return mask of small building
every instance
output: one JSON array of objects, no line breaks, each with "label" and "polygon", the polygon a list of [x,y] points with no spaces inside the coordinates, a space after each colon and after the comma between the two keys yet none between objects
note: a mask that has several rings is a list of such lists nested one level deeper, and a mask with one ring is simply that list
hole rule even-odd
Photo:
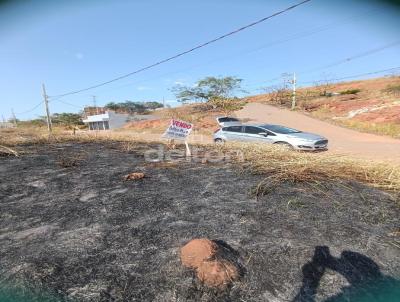
[{"label": "small building", "polygon": [[89,126],[89,130],[104,130],[115,129],[123,127],[130,119],[130,115],[122,113],[116,113],[110,110],[108,111],[104,111],[104,113],[93,115],[87,115],[83,122]]},{"label": "small building", "polygon": [[3,122],[5,121],[1,122],[0,123],[0,128],[12,128],[16,127],[15,123],[7,122]]}]

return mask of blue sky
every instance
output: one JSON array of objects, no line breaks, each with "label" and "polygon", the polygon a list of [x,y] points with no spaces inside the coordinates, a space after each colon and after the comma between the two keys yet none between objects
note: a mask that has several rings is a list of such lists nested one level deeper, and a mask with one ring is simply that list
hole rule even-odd
[{"label": "blue sky", "polygon": [[[50,96],[84,88],[114,78],[175,54],[278,11],[300,1],[232,0],[141,0],[53,1],[27,0],[23,1],[9,1],[0,6],[0,114],[8,118],[13,107],[19,119],[33,118],[44,114],[43,104],[30,112],[24,113],[42,101],[41,83],[45,83]],[[329,0],[314,0],[293,10],[233,36],[163,65],[103,87],[59,99],[70,105],[55,100],[50,103],[51,112],[77,112],[84,106],[92,103],[92,95],[97,95],[97,104],[102,105],[108,102],[160,100],[164,98],[173,105],[174,96],[169,89],[177,84],[191,85],[197,80],[206,76],[223,76],[232,75],[244,79],[243,88],[252,93],[258,93],[260,87],[272,85],[268,80],[279,77],[284,72],[297,72],[300,82],[312,81],[327,77],[336,78],[400,66],[400,44],[369,55],[329,68],[320,68],[400,40],[400,11],[379,1]]]}]

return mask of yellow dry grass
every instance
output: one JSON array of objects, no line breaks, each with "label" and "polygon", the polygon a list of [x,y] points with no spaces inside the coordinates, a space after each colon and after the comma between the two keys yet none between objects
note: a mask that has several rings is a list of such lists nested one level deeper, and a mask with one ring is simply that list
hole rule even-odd
[{"label": "yellow dry grass", "polygon": [[74,134],[70,131],[62,129],[54,129],[52,135],[48,134],[47,129],[43,128],[26,127],[20,127],[16,128],[12,128],[3,130],[0,131],[0,145],[11,147],[27,144],[45,144],[50,143],[73,142],[87,142],[110,141],[129,141],[146,142],[156,141],[159,135],[155,135],[143,134],[129,130],[125,131],[78,131]]},{"label": "yellow dry grass", "polygon": [[361,182],[377,188],[394,191],[400,191],[400,166],[389,163],[358,159],[347,156],[334,155],[325,153],[305,153],[288,150],[278,146],[255,144],[228,144],[222,147],[224,149],[230,149],[234,148],[241,151],[245,167],[254,173],[262,174],[266,175],[265,181],[258,186],[261,191],[264,182],[272,186],[282,182],[289,182],[296,183],[300,182],[313,183],[318,183],[322,181],[331,181],[344,180]]},{"label": "yellow dry grass", "polygon": [[[400,191],[400,166],[390,163],[359,159],[348,156],[341,156],[324,153],[304,153],[292,151],[276,146],[256,144],[230,143],[223,146],[216,147],[210,144],[201,144],[207,148],[219,148],[223,151],[238,151],[244,161],[243,165],[253,173],[266,175],[265,182],[273,185],[283,182],[300,182],[317,183],[322,181],[339,180],[358,181],[382,189],[394,191]],[[143,142],[151,142],[166,143],[161,141],[159,136],[151,136],[129,131],[89,132],[82,131],[73,136],[71,131],[55,130],[52,136],[48,136],[46,129],[22,128],[0,130],[0,145],[8,147],[19,146],[26,144],[42,144],[64,142],[90,142],[113,141],[125,142],[129,144],[128,149],[132,149],[131,144]]]}]

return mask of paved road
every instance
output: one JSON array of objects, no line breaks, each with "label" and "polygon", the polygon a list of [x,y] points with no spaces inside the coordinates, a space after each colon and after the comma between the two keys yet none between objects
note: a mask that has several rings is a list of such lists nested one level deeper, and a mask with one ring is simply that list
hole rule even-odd
[{"label": "paved road", "polygon": [[298,129],[304,131],[317,133],[329,138],[329,152],[333,153],[348,154],[355,155],[359,157],[381,160],[389,160],[400,164],[400,140],[390,138],[366,133],[362,133],[330,124],[326,122],[315,119],[303,114],[279,108],[273,106],[256,103],[250,103],[243,109],[236,114],[240,118],[249,118],[253,122],[262,122],[267,123],[280,124]]}]

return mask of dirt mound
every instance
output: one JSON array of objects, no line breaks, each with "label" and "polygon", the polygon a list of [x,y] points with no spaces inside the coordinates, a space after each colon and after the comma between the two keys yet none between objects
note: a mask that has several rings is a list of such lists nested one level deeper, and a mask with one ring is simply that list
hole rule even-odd
[{"label": "dirt mound", "polygon": [[184,266],[196,269],[205,261],[212,259],[216,254],[218,247],[213,241],[206,239],[194,239],[185,245],[181,250],[181,260]]},{"label": "dirt mound", "polygon": [[208,286],[222,289],[227,287],[232,282],[239,279],[241,274],[239,265],[234,261],[232,256],[227,253],[231,248],[227,250],[224,246],[220,246],[217,242],[206,239],[195,239],[186,244],[181,250],[181,260],[184,266],[196,270],[197,276],[199,280]]},{"label": "dirt mound", "polygon": [[212,261],[205,261],[201,263],[197,270],[197,275],[200,281],[201,281],[205,284],[210,287],[216,287],[221,288],[225,287],[235,280],[239,279],[239,272],[237,266],[230,262],[225,260],[216,260]]},{"label": "dirt mound", "polygon": [[127,180],[136,180],[141,179],[145,177],[145,174],[141,172],[134,172],[124,176],[124,179]]}]

